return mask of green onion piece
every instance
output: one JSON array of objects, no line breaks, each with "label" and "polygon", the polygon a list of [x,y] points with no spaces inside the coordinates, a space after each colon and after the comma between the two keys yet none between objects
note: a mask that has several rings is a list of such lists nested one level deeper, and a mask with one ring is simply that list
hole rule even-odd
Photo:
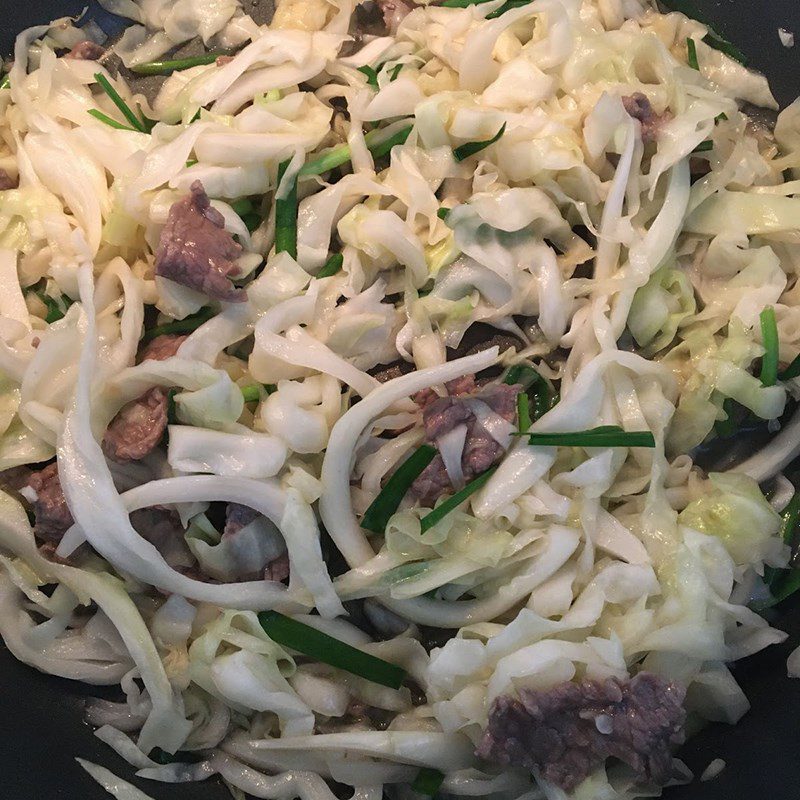
[{"label": "green onion piece", "polygon": [[712,48],[721,52],[743,65],[747,64],[747,57],[741,50],[732,43],[712,31],[711,31],[703,38],[703,42]]},{"label": "green onion piece", "polygon": [[207,307],[202,309],[195,314],[187,317],[185,319],[157,326],[145,331],[140,342],[145,343],[163,335],[180,334],[187,334],[193,332],[206,322],[214,317],[219,312]]},{"label": "green onion piece", "polygon": [[[765,583],[770,587],[772,597],[752,604],[756,610],[761,610],[777,604],[786,599],[800,589],[800,570],[788,570],[766,567],[764,574]],[[780,531],[781,537],[786,544],[793,547],[797,541],[798,527],[800,523],[800,492],[796,492],[782,513],[782,521]]]},{"label": "green onion piece", "polygon": [[179,392],[180,390],[173,388],[168,391],[167,398],[168,405],[167,406],[167,415],[169,425],[179,424],[177,413],[177,406],[175,401],[175,397]]},{"label": "green onion piece", "polygon": [[344,258],[341,252],[330,256],[326,263],[317,274],[317,279],[330,277],[338,273],[342,269]]},{"label": "green onion piece", "polygon": [[715,118],[715,122],[726,121],[729,119],[727,115],[723,112],[716,116]]},{"label": "green onion piece", "polygon": [[378,75],[377,70],[367,65],[358,68],[356,69],[367,77],[367,84],[377,90],[378,88]]},{"label": "green onion piece", "polygon": [[186,168],[189,168],[199,163],[197,159],[190,159],[186,161]]},{"label": "green onion piece", "polygon": [[251,386],[241,387],[241,392],[245,403],[257,402],[260,401],[262,394],[262,387],[259,385],[253,385]]},{"label": "green onion piece", "polygon": [[[351,154],[349,146],[345,144],[331,149],[327,153],[304,165],[299,172],[301,176],[322,174],[350,162]],[[371,131],[365,135],[365,140],[374,157],[378,158],[388,154],[395,145],[404,143],[410,134],[413,126],[409,126],[398,131],[387,139],[382,139],[380,130]]]},{"label": "green onion piece", "polygon": [[440,6],[454,8],[465,8],[474,5],[482,4],[490,0],[445,0]]},{"label": "green onion piece", "polygon": [[734,416],[735,402],[732,398],[726,398],[723,403],[722,407],[727,416],[726,420],[719,420],[715,422],[714,427],[715,432],[719,438],[727,438],[736,432],[737,426]]},{"label": "green onion piece", "polygon": [[66,295],[56,298],[38,291],[37,295],[47,307],[47,313],[44,320],[49,324],[56,322],[64,318],[68,309],[73,305],[74,301]]},{"label": "green onion piece", "polygon": [[743,64],[747,63],[746,58],[738,48],[715,31],[712,30],[707,18],[692,0],[661,0],[662,4],[671,10],[680,12],[693,19],[700,21],[709,28],[709,32],[702,40],[709,46],[722,52]]},{"label": "green onion piece", "polygon": [[[297,259],[297,222],[298,208],[297,181],[294,177],[290,190],[284,198],[276,200],[275,225],[275,253],[287,252],[293,259]],[[278,171],[278,185],[280,185],[290,162],[286,160],[280,164]]]},{"label": "green onion piece", "polygon": [[448,514],[456,509],[472,495],[485,485],[497,469],[496,466],[489,469],[474,479],[462,489],[444,501],[421,519],[421,533],[425,533],[438,523]]},{"label": "green onion piece", "polygon": [[403,63],[397,63],[392,69],[390,73],[390,83],[397,79],[398,76],[404,65]]},{"label": "green onion piece", "polygon": [[555,433],[536,432],[530,433],[516,432],[511,435],[529,436],[529,444],[543,446],[600,447],[634,447],[655,448],[655,440],[653,434],[648,431],[642,431],[628,432],[618,426],[601,426],[587,431]]},{"label": "green onion piece", "polygon": [[310,626],[274,611],[259,612],[258,619],[263,629],[272,640],[283,646],[304,654],[318,661],[361,677],[372,682],[395,689],[399,689],[406,677],[406,671],[401,667],[369,654],[324,633]]},{"label": "green onion piece", "polygon": [[369,133],[365,137],[368,147],[374,158],[380,158],[389,154],[395,145],[399,145],[405,143],[409,136],[413,126],[409,126],[406,128],[401,129],[385,140],[379,140],[376,134],[374,138],[378,141],[371,142]]},{"label": "green onion piece", "polygon": [[197,56],[174,60],[154,61],[130,67],[131,71],[139,75],[168,75],[173,72],[186,70],[197,66],[214,64],[221,55],[226,55],[223,53],[208,53]]},{"label": "green onion piece", "polygon": [[10,88],[10,73],[6,73],[0,81],[0,90]]},{"label": "green onion piece", "polygon": [[250,233],[253,233],[261,224],[262,220],[260,215],[256,212],[252,212],[244,215],[242,219]]},{"label": "green onion piece", "polygon": [[97,82],[128,121],[134,129],[144,133],[148,133],[147,126],[143,120],[138,117],[122,98],[106,77],[100,73],[96,73],[94,77]]},{"label": "green onion piece", "polygon": [[687,48],[687,60],[688,66],[698,71],[700,70],[698,58],[697,56],[696,45],[692,38],[687,38],[686,42]]},{"label": "green onion piece", "polygon": [[528,395],[524,392],[520,392],[517,397],[517,408],[518,424],[521,431],[527,432],[531,426],[532,422],[530,415],[529,400]]},{"label": "green onion piece", "polygon": [[800,354],[789,364],[789,366],[778,375],[779,379],[783,381],[787,381],[800,376]]},{"label": "green onion piece", "polygon": [[110,127],[119,130],[124,130],[138,132],[142,132],[138,129],[136,129],[117,121],[100,111],[95,109],[90,109],[87,113]]},{"label": "green onion piece", "polygon": [[383,533],[390,518],[397,510],[403,498],[413,483],[435,457],[438,451],[431,445],[423,444],[407,459],[398,468],[388,480],[381,491],[366,511],[361,521],[361,527],[374,533]]},{"label": "green onion piece", "polygon": [[770,306],[761,311],[760,318],[762,337],[762,343],[765,351],[762,361],[760,377],[762,384],[766,387],[774,386],[777,380],[779,357],[779,341],[777,325],[774,308]]},{"label": "green onion piece", "polygon": [[437,216],[442,220],[446,222],[452,209],[443,207],[437,210]]},{"label": "green onion piece", "polygon": [[435,797],[441,787],[445,776],[442,772],[431,768],[421,768],[414,780],[411,786],[412,790],[418,793],[431,797]]},{"label": "green onion piece", "polygon": [[230,205],[233,211],[239,216],[243,218],[246,215],[254,211],[254,207],[252,201],[248,198],[242,198],[231,203]]},{"label": "green onion piece", "polygon": [[490,139],[482,141],[469,142],[454,149],[453,154],[456,161],[460,162],[473,155],[483,150],[498,141],[502,136],[506,129],[505,121],[498,132]]},{"label": "green onion piece", "polygon": [[705,140],[698,145],[692,153],[698,153],[705,152],[713,150],[714,146],[712,140]]},{"label": "green onion piece", "polygon": [[521,363],[510,366],[501,380],[505,385],[520,385],[526,390],[544,380],[542,377],[534,368],[527,364]]}]

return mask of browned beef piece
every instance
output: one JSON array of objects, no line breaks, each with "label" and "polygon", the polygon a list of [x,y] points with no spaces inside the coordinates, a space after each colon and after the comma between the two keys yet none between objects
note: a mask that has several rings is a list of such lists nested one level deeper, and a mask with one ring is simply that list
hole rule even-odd
[{"label": "browned beef piece", "polygon": [[[493,465],[503,455],[503,448],[477,422],[476,418],[464,401],[471,398],[483,400],[493,411],[509,421],[513,421],[516,415],[516,399],[521,387],[502,384],[491,384],[478,391],[473,376],[465,376],[446,384],[448,395],[440,398],[433,390],[425,390],[416,395],[415,400],[423,409],[423,421],[426,441],[433,443],[441,436],[451,431],[459,425],[466,424],[467,432],[462,459],[462,468],[465,481],[470,481]],[[441,456],[437,455],[415,481],[411,490],[423,505],[432,506],[438,498],[452,487]]]},{"label": "browned beef piece", "polygon": [[226,521],[223,533],[223,536],[230,536],[234,535],[254,521],[259,516],[258,512],[251,508],[237,503],[229,503],[226,508]]},{"label": "browned beef piece", "polygon": [[30,485],[30,479],[33,473],[29,467],[25,466],[18,466],[0,472],[0,489],[9,489],[17,492],[24,487]]},{"label": "browned beef piece", "polygon": [[607,759],[613,757],[630,766],[642,780],[662,785],[672,777],[672,749],[683,742],[685,717],[683,705],[685,690],[650,673],[640,673],[628,682],[614,679],[562,683],[547,691],[521,690],[518,699],[508,695],[498,697],[491,706],[488,725],[476,752],[480,758],[506,765],[514,765],[537,770],[543,778],[569,792],[573,790]]},{"label": "browned beef piece", "polygon": [[58,543],[74,522],[61,486],[56,461],[39,471],[32,474],[29,479],[28,484],[37,494],[37,498],[33,505],[35,519],[34,532],[37,537],[46,542]]},{"label": "browned beef piece", "polygon": [[264,573],[264,580],[281,582],[289,578],[290,572],[290,560],[287,552],[271,561],[266,567]]},{"label": "browned beef piece", "polygon": [[210,201],[200,181],[192,183],[190,195],[172,205],[166,225],[162,232],[156,255],[155,268],[156,275],[166,278],[222,301],[241,302],[246,300],[246,290],[234,286],[229,278],[237,274],[238,268],[234,261],[241,253],[242,248],[225,229],[223,216],[210,205]]},{"label": "browned beef piece", "polygon": [[385,26],[388,33],[395,34],[402,20],[416,7],[416,3],[403,0],[377,0],[377,4],[382,14]]},{"label": "browned beef piece", "polygon": [[[162,438],[168,423],[168,392],[160,387],[154,387],[137,399],[123,407],[110,424],[103,439],[103,449],[108,457],[120,463],[140,460],[155,450]],[[165,335],[156,338],[145,347],[140,356],[142,362],[149,360],[161,361],[174,356],[186,337],[174,335]]]},{"label": "browned beef piece", "polygon": [[3,191],[18,188],[19,183],[18,179],[13,178],[5,169],[0,169],[0,191]]},{"label": "browned beef piece", "polygon": [[643,142],[648,143],[656,141],[661,127],[672,116],[667,112],[659,115],[653,108],[647,96],[642,93],[638,92],[632,95],[622,97],[623,104],[628,114],[641,123],[641,134]]},{"label": "browned beef piece", "polygon": [[70,52],[66,54],[65,58],[79,60],[83,60],[96,61],[103,57],[105,53],[105,48],[98,44],[92,41],[86,40],[75,45]]}]

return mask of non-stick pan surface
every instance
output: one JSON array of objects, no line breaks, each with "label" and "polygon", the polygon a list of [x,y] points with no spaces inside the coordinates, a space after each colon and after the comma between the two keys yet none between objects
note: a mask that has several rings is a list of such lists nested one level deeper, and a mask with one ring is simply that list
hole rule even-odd
[{"label": "non-stick pan surface", "polygon": [[[109,796],[74,763],[76,755],[99,763],[138,785],[156,800],[222,800],[231,795],[215,781],[173,786],[134,779],[129,766],[95,738],[83,719],[84,698],[101,695],[104,691],[44,675],[16,661],[0,643],[0,800],[100,800]],[[716,780],[666,790],[664,800],[800,800],[800,680],[786,678],[786,657],[800,642],[800,601],[776,611],[772,623],[791,634],[788,642],[737,664],[733,671],[752,704],[752,709],[738,726],[712,725],[692,739],[680,754],[698,776],[713,758],[723,758],[728,766]],[[712,24],[746,53],[752,66],[766,73],[778,100],[784,106],[800,95],[800,0],[677,0],[697,10],[693,15]],[[0,0],[0,53],[11,53],[15,34],[24,27],[80,11],[89,3],[89,12],[111,35],[123,25],[102,11],[93,0]],[[796,32],[798,41],[794,49],[784,48],[777,33],[780,27]],[[266,12],[260,0],[243,0],[243,5],[257,17]]]}]

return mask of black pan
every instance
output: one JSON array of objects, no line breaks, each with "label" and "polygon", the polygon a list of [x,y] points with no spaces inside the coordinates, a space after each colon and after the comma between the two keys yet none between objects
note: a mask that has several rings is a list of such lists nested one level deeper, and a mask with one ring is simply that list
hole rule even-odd
[{"label": "black pan", "polygon": [[[101,764],[136,784],[157,800],[222,800],[231,795],[217,782],[171,786],[133,779],[130,767],[94,737],[82,719],[84,699],[106,691],[43,675],[17,662],[0,643],[0,799],[5,800],[101,800],[109,796],[86,775],[74,761],[76,755]],[[800,681],[786,678],[786,659],[792,648],[800,645],[800,601],[774,612],[773,624],[791,634],[788,642],[737,664],[733,671],[754,707],[738,726],[712,725],[692,739],[680,754],[698,775],[713,758],[723,758],[728,766],[717,779],[665,791],[665,800],[798,800],[800,796]],[[747,53],[751,65],[769,76],[775,95],[784,106],[800,95],[800,0],[688,0],[698,13]],[[14,35],[22,28],[68,14],[80,13],[88,0],[1,0],[0,52],[11,52]],[[89,13],[111,34],[122,25],[89,0]],[[781,26],[798,34],[798,45],[792,50],[783,47],[777,35]],[[245,7],[264,4],[245,0]]]}]

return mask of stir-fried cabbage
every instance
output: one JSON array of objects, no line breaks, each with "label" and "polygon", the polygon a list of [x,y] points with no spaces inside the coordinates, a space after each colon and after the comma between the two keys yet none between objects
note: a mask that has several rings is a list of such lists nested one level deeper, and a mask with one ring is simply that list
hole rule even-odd
[{"label": "stir-fried cabbage", "polygon": [[[780,512],[797,510],[787,485],[768,502],[761,487],[798,454],[798,419],[784,419],[797,396],[800,343],[800,106],[789,106],[771,131],[745,114],[741,102],[775,107],[767,82],[716,48],[706,26],[642,0],[542,0],[443,5],[405,0],[279,0],[268,25],[237,0],[102,0],[101,6],[132,24],[112,43],[92,22],[65,19],[21,33],[0,101],[0,633],[13,655],[46,673],[123,689],[125,702],[92,701],[86,711],[100,738],[148,779],[178,783],[219,775],[234,796],[331,800],[347,785],[354,800],[410,797],[440,778],[443,796],[631,800],[655,793],[654,764],[669,764],[684,709],[695,720],[737,722],[749,705],[727,664],[785,639],[751,608],[780,600],[796,584]],[[667,744],[643,729],[645,754],[610,769],[583,749],[591,738],[613,734],[620,753],[637,746],[591,709],[540,726],[577,725],[555,772],[545,737],[527,737],[526,713],[565,692],[634,691],[639,675],[673,699],[676,729]],[[694,462],[709,444],[753,423],[778,435],[733,471],[705,474]],[[104,769],[80,762],[109,792],[132,799],[145,796]],[[516,736],[531,752],[516,753],[501,720],[512,709]],[[133,76],[165,72],[154,97]]]}]

